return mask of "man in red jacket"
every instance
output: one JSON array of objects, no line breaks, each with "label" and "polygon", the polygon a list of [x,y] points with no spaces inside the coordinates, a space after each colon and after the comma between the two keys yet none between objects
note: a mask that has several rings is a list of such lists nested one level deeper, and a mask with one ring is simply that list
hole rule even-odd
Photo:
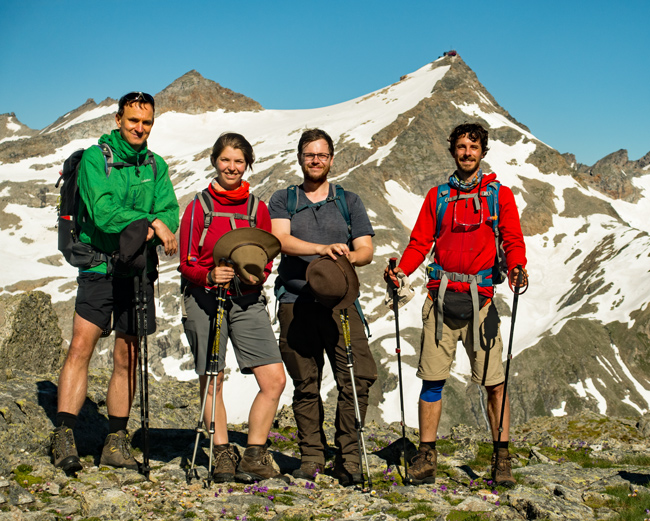
[{"label": "man in red jacket", "polygon": [[[499,486],[515,486],[508,447],[510,414],[509,399],[505,397],[502,434],[498,433],[504,394],[505,378],[502,361],[503,344],[499,330],[499,317],[492,300],[494,292],[492,276],[499,241],[505,250],[509,282],[515,286],[522,265],[521,286],[527,284],[525,248],[518,212],[512,190],[496,183],[496,174],[483,174],[479,166],[488,149],[488,133],[480,124],[461,124],[454,129],[449,139],[449,150],[456,164],[456,170],[446,184],[433,188],[428,192],[407,246],[398,266],[392,272],[387,267],[384,275],[398,285],[397,273],[402,272],[407,276],[414,272],[424,260],[434,244],[433,261],[427,268],[429,293],[423,308],[423,328],[417,376],[423,380],[419,403],[420,447],[408,471],[407,479],[413,484],[434,483],[437,465],[436,438],[442,407],[441,393],[453,362],[458,341],[462,341],[471,362],[472,381],[485,386],[488,394],[488,414],[494,442],[492,461],[492,477]],[[498,202],[498,221],[493,218],[488,199],[491,189]],[[438,224],[438,212],[442,215]]]}]

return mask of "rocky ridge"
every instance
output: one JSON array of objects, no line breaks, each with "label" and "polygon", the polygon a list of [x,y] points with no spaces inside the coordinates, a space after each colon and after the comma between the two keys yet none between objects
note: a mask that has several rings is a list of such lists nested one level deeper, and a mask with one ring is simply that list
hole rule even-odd
[{"label": "rocky ridge", "polygon": [[155,95],[156,105],[156,112],[158,116],[168,111],[174,111],[189,114],[197,114],[222,109],[227,112],[238,111],[258,111],[264,109],[259,103],[241,94],[224,87],[213,81],[205,78],[195,70],[191,70],[173,82],[159,93]]}]

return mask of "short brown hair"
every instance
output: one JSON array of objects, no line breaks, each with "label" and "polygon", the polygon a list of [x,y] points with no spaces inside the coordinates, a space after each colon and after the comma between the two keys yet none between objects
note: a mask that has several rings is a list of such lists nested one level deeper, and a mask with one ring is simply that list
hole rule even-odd
[{"label": "short brown hair", "polygon": [[117,114],[120,118],[123,116],[124,112],[126,106],[136,105],[136,104],[140,107],[147,104],[151,105],[154,112],[155,112],[155,101],[153,96],[149,94],[142,92],[138,91],[134,91],[126,94],[121,97],[118,103],[118,110]]},{"label": "short brown hair", "polygon": [[216,168],[216,160],[226,147],[230,147],[241,150],[244,156],[247,168],[252,169],[252,165],[255,161],[255,157],[252,145],[248,142],[244,136],[240,134],[231,132],[224,132],[219,136],[212,149],[210,159],[212,166]]},{"label": "short brown hair", "polygon": [[480,141],[482,152],[484,156],[489,149],[488,144],[488,131],[481,125],[477,123],[465,123],[455,127],[448,139],[449,144],[449,151],[453,154],[456,143],[458,139],[465,135],[473,142]]},{"label": "short brown hair", "polygon": [[330,154],[334,156],[334,147],[332,139],[324,130],[319,129],[311,129],[304,131],[299,141],[298,148],[298,154],[301,154],[304,147],[305,146],[310,143],[322,139],[327,142]]}]

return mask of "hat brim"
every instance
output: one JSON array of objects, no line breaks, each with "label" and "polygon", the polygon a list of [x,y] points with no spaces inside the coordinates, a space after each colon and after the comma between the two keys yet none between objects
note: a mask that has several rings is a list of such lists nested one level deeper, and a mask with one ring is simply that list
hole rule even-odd
[{"label": "hat brim", "polygon": [[[213,258],[215,266],[219,265],[221,259],[233,260],[235,270],[243,283],[250,284],[248,277],[249,270],[236,258],[232,258],[234,251],[243,247],[254,247],[265,252],[266,260],[259,268],[261,270],[280,253],[281,247],[280,241],[272,234],[267,231],[257,228],[249,228],[248,227],[234,229],[222,235],[216,243],[213,250]],[[256,255],[255,263],[260,263],[265,260]]]},{"label": "hat brim", "polygon": [[[320,303],[336,311],[348,308],[353,305],[359,295],[360,288],[358,277],[354,268],[351,264],[346,256],[340,256],[335,260],[328,256],[323,256],[312,261],[307,268],[306,277],[307,282],[313,294]],[[310,277],[314,279],[318,271],[324,268],[323,263],[330,263],[338,269],[340,269],[347,283],[347,290],[342,297],[326,295],[314,289],[313,285],[309,285]],[[332,269],[330,266],[324,269]]]}]

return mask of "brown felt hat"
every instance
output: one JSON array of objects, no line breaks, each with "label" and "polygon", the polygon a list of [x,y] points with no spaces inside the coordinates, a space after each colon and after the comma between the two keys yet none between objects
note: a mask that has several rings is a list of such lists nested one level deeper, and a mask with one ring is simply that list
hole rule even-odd
[{"label": "brown felt hat", "polygon": [[320,303],[335,310],[340,310],[350,307],[355,301],[359,295],[359,281],[354,268],[346,256],[340,256],[335,260],[328,255],[314,260],[307,266],[306,277],[309,288]]},{"label": "brown felt hat", "polygon": [[264,269],[267,264],[280,253],[281,245],[279,240],[272,234],[262,229],[245,227],[232,230],[223,235],[214,246],[213,255],[214,263],[218,266],[221,259],[231,260],[235,271],[241,281],[246,284],[262,284],[264,280]]}]

